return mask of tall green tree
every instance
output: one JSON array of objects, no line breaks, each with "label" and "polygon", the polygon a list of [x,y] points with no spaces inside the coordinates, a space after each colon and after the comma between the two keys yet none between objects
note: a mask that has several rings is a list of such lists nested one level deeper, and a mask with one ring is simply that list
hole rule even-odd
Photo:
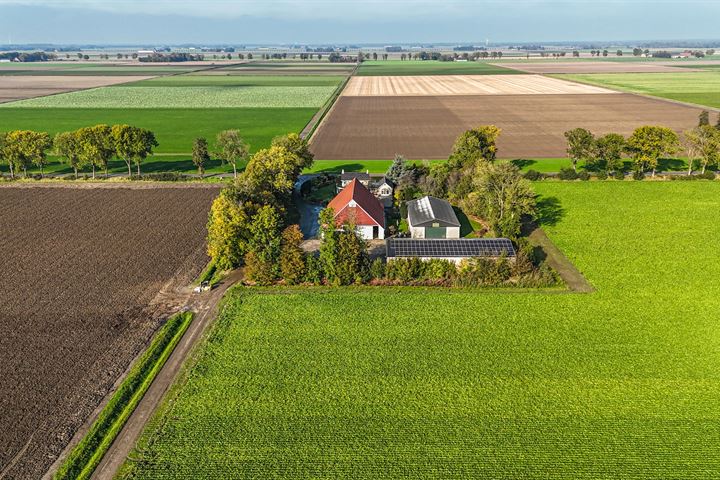
[{"label": "tall green tree", "polygon": [[388,168],[385,174],[386,177],[391,180],[397,185],[402,177],[409,171],[407,161],[403,155],[396,154],[391,165]]},{"label": "tall green tree", "polygon": [[198,168],[198,172],[201,178],[204,176],[205,168],[210,159],[208,148],[208,144],[206,139],[202,137],[197,137],[194,141],[192,149],[192,160],[194,165]]},{"label": "tall green tree", "polygon": [[103,168],[106,177],[108,173],[109,162],[115,154],[115,147],[111,127],[105,124],[102,124],[91,127],[84,127],[75,132],[81,145],[81,161],[85,164],[92,165],[92,177],[95,178],[96,167]]},{"label": "tall green tree", "polygon": [[594,161],[607,171],[611,173],[622,170],[623,166],[622,160],[625,149],[625,139],[622,135],[615,133],[609,133],[595,140],[594,149]]},{"label": "tall green tree", "polygon": [[637,170],[643,172],[651,168],[653,178],[655,175],[658,164],[660,158],[677,153],[679,146],[679,138],[676,132],[666,127],[656,126],[644,126],[635,130],[631,136],[627,139],[626,145],[626,149],[635,164]]},{"label": "tall green tree", "polygon": [[720,131],[706,123],[684,133],[684,141],[687,151],[689,160],[688,175],[692,173],[693,168],[696,161],[700,164],[702,173],[704,174],[708,166],[720,164]]},{"label": "tall green tree", "polygon": [[279,261],[281,246],[281,217],[277,210],[271,205],[265,205],[260,208],[252,219],[249,228],[251,235],[248,252],[245,257],[246,269],[246,276],[251,280],[261,285],[268,285],[272,283],[278,278],[279,270]]},{"label": "tall green tree", "polygon": [[44,132],[38,132],[27,130],[17,130],[6,133],[4,140],[4,155],[7,161],[12,163],[14,170],[11,167],[12,176],[14,176],[14,171],[22,170],[25,177],[27,177],[27,169],[33,164],[39,167],[42,175],[44,167],[47,161],[47,151],[51,145],[51,140],[48,134]]},{"label": "tall green tree", "polygon": [[299,174],[302,162],[296,154],[281,146],[273,146],[267,149],[260,150],[253,155],[242,174],[237,178],[237,184],[241,186],[244,191],[249,193],[255,202],[262,204],[272,204],[279,207],[284,207],[289,204],[293,188]]},{"label": "tall green tree", "polygon": [[502,130],[493,125],[487,125],[485,126],[480,126],[465,132],[458,137],[455,142],[449,160],[449,162],[453,168],[463,167],[474,163],[479,160],[489,162],[493,162],[496,158],[498,149],[496,143]]},{"label": "tall green tree", "polygon": [[313,166],[314,157],[313,153],[310,151],[308,142],[296,133],[289,133],[289,134],[277,137],[272,140],[271,146],[284,148],[297,156],[297,170],[294,176],[298,176],[303,170],[308,169]]},{"label": "tall green tree", "polygon": [[293,285],[302,282],[306,275],[305,254],[301,247],[303,239],[303,235],[298,225],[294,224],[289,226],[283,231],[282,236],[280,259],[280,264],[281,274],[286,283]]},{"label": "tall green tree", "polygon": [[486,220],[491,231],[497,237],[517,238],[521,230],[522,215],[530,215],[535,212],[536,196],[529,181],[524,179],[519,169],[514,165],[507,163],[478,165],[474,178],[474,190],[463,203],[467,211]]},{"label": "tall green tree", "polygon": [[82,146],[80,141],[76,132],[62,132],[55,135],[53,139],[53,145],[55,154],[60,157],[62,162],[67,164],[73,169],[75,179],[78,179],[78,171],[82,164]]},{"label": "tall green tree", "polygon": [[572,163],[574,171],[577,172],[577,165],[579,161],[591,162],[593,157],[593,152],[595,145],[595,140],[593,134],[588,130],[581,128],[577,128],[565,132],[564,135],[567,141],[567,153]]},{"label": "tall green tree", "polygon": [[148,156],[152,154],[153,150],[158,144],[154,133],[149,130],[137,127],[126,125],[114,125],[111,129],[115,147],[116,155],[124,160],[128,169],[128,178],[132,175],[131,167],[135,163],[137,175],[140,176],[140,165]]},{"label": "tall green tree", "polygon": [[207,227],[208,232],[207,241],[207,252],[219,270],[226,270],[240,266],[249,248],[250,239],[252,235],[249,228],[250,221],[259,206],[241,200],[232,186],[222,190],[211,206]]},{"label": "tall green tree", "polygon": [[249,153],[249,147],[242,138],[238,130],[226,130],[218,133],[216,140],[216,156],[233,167],[234,178],[237,178],[237,168],[239,163],[247,160]]},{"label": "tall green tree", "polygon": [[0,132],[0,164],[4,163],[8,164],[11,176],[14,180],[14,166],[7,156],[6,150],[7,142],[7,132]]}]

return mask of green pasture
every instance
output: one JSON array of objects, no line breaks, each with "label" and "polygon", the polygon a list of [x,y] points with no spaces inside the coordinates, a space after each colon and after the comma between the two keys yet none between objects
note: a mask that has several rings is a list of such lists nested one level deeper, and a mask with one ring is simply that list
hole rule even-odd
[{"label": "green pasture", "polygon": [[534,184],[541,197],[541,220],[550,237],[597,289],[593,294],[572,294],[418,288],[354,288],[234,289],[200,354],[149,425],[121,478],[206,478],[498,478],[507,479],[714,478],[720,470],[720,454],[717,447],[720,416],[720,299],[713,279],[720,277],[720,258],[717,253],[720,182],[547,182]]},{"label": "green pasture", "polygon": [[649,73],[595,74],[564,74],[552,75],[558,78],[586,83],[628,92],[644,94],[711,107],[720,108],[720,72],[709,71],[705,72]]},{"label": "green pasture", "polygon": [[407,75],[478,75],[517,74],[522,73],[515,70],[498,66],[482,61],[454,62],[428,61],[412,60],[413,61],[390,60],[385,61],[367,61],[362,63],[358,69],[357,76],[386,76]]},{"label": "green pasture", "polygon": [[20,129],[29,129],[48,132],[52,134],[102,123],[109,124],[129,124],[149,129],[155,133],[160,145],[155,151],[159,153],[175,153],[190,154],[193,140],[197,137],[206,137],[212,143],[218,132],[228,129],[239,129],[253,151],[269,146],[270,142],[273,137],[291,132],[299,132],[311,120],[317,108],[159,108],[155,109],[55,108],[50,109],[28,108],[5,108],[0,109],[0,131]]}]

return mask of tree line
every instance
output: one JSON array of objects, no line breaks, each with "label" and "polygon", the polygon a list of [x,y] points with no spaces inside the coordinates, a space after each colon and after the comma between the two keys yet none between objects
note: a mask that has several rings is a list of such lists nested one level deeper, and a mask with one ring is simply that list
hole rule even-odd
[{"label": "tree line", "polygon": [[[100,124],[71,131],[58,133],[52,138],[48,133],[28,130],[18,130],[7,132],[0,132],[0,164],[8,164],[11,178],[15,179],[20,172],[27,178],[29,168],[33,166],[39,168],[41,178],[48,163],[48,154],[57,156],[61,163],[71,167],[77,180],[80,170],[91,169],[92,179],[96,179],[96,169],[102,169],[107,177],[110,162],[113,158],[122,159],[126,164],[128,177],[133,177],[132,166],[136,167],[136,176],[141,177],[141,165],[159,144],[154,133],[147,129],[123,124],[111,125]],[[216,149],[214,155],[223,162],[232,166],[235,178],[242,162],[248,159],[250,146],[242,139],[239,131],[231,129],[218,133],[215,140]],[[202,178],[211,155],[207,140],[202,137],[194,139],[192,151],[192,160]]]},{"label": "tree line", "polygon": [[703,111],[699,117],[698,126],[679,135],[672,129],[661,126],[643,126],[636,129],[628,138],[616,133],[609,133],[596,138],[589,130],[582,128],[575,128],[564,133],[567,143],[567,153],[575,173],[579,162],[584,162],[586,168],[603,171],[611,174],[624,173],[624,159],[629,158],[632,162],[635,171],[643,174],[649,170],[654,178],[660,160],[684,151],[688,157],[688,174],[690,175],[697,166],[703,175],[707,168],[720,165],[720,117],[714,126],[710,125],[709,112]]}]

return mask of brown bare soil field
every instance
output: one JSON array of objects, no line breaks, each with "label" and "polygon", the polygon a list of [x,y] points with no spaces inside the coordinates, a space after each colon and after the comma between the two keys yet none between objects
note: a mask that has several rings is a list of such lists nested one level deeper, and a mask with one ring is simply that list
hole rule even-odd
[{"label": "brown bare soil field", "polygon": [[96,407],[164,319],[176,308],[171,299],[197,276],[207,260],[204,246],[205,226],[211,201],[218,193],[218,186],[206,185],[201,188],[77,188],[57,184],[35,187],[0,186],[0,225],[3,235],[3,256],[0,265],[0,461],[0,478],[40,478],[91,412]]},{"label": "brown bare soil field", "polygon": [[153,76],[59,76],[14,76],[0,76],[0,103],[61,93],[131,82],[153,78]]},{"label": "brown bare soil field", "polygon": [[535,63],[505,62],[493,64],[502,67],[509,68],[533,74],[588,73],[667,73],[688,71],[688,68],[680,68],[667,63],[653,62],[642,63],[640,62],[613,62],[609,61],[603,62],[582,61],[564,62],[539,61]]},{"label": "brown bare soil field", "polygon": [[317,159],[347,160],[390,159],[397,153],[412,159],[430,159],[447,158],[455,138],[465,130],[479,125],[494,124],[503,130],[498,143],[500,158],[548,158],[565,156],[566,143],[562,133],[577,126],[587,128],[597,134],[615,132],[627,135],[639,126],[650,124],[664,125],[679,131],[696,126],[700,109],[629,94],[610,94],[606,95],[488,95],[484,96],[354,97],[340,97],[313,137],[311,145]]},{"label": "brown bare soil field", "polygon": [[343,91],[342,96],[427,96],[450,95],[526,95],[599,94],[610,94],[615,92],[611,90],[538,75],[455,75],[429,76],[358,76],[352,77]]}]

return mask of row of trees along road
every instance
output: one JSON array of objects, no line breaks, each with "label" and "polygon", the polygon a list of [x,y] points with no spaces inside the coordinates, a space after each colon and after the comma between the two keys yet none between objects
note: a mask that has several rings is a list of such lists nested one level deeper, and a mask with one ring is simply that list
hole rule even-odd
[{"label": "row of trees along road", "polygon": [[127,125],[116,125],[110,126],[102,124],[90,127],[84,127],[74,131],[57,133],[52,140],[48,133],[25,130],[18,130],[0,134],[0,160],[8,164],[12,178],[21,170],[26,178],[28,168],[33,165],[39,168],[41,176],[47,163],[48,150],[58,156],[62,162],[71,166],[77,179],[79,170],[89,166],[95,179],[96,168],[103,169],[107,176],[109,163],[114,156],[123,159],[128,166],[128,175],[132,175],[131,166],[135,164],[140,175],[140,165],[158,144],[153,133],[148,130]]},{"label": "row of trees along road", "polygon": [[[102,124],[71,131],[58,133],[52,139],[48,133],[23,130],[0,132],[0,162],[8,165],[12,179],[21,171],[26,178],[29,167],[34,166],[40,169],[40,176],[44,175],[44,169],[48,162],[48,153],[58,156],[60,161],[72,168],[76,179],[80,170],[91,168],[93,180],[98,168],[108,174],[109,162],[114,158],[122,159],[127,167],[128,176],[132,176],[132,167],[135,166],[137,175],[141,176],[141,165],[158,145],[155,135],[149,130],[124,124],[112,126]],[[248,158],[249,146],[245,143],[238,130],[226,130],[217,134],[215,156],[233,167],[234,176],[237,177],[238,166]],[[202,176],[211,157],[207,140],[203,138],[197,138],[194,142],[192,152],[193,162]]]},{"label": "row of trees along road", "polygon": [[643,173],[649,170],[655,175],[660,159],[674,155],[684,150],[688,157],[688,175],[697,165],[704,174],[709,166],[720,164],[720,117],[714,127],[709,124],[709,112],[705,111],[700,114],[698,126],[683,133],[682,137],[672,130],[661,126],[644,126],[636,129],[628,138],[616,133],[610,133],[596,138],[589,130],[578,128],[565,132],[567,143],[567,153],[576,172],[579,161],[585,162],[586,167],[605,170],[610,173],[621,171],[624,167],[624,158],[629,157],[633,163],[635,170]]}]

